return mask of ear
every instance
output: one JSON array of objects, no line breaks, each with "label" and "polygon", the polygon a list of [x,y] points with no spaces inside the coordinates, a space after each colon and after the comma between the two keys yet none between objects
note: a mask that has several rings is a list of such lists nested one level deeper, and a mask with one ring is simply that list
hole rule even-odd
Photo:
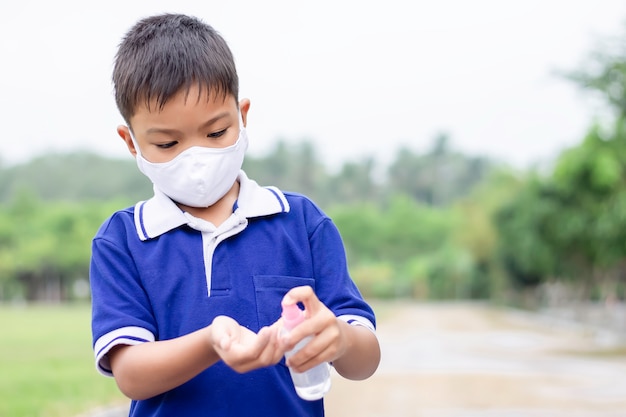
[{"label": "ear", "polygon": [[125,143],[128,148],[129,152],[135,157],[137,156],[137,151],[136,149],[130,133],[129,127],[122,125],[121,125],[117,127],[117,132],[118,134],[122,139]]},{"label": "ear", "polygon": [[244,127],[248,126],[247,125],[247,115],[250,108],[250,100],[246,98],[244,98],[239,102],[239,106],[241,114]]}]

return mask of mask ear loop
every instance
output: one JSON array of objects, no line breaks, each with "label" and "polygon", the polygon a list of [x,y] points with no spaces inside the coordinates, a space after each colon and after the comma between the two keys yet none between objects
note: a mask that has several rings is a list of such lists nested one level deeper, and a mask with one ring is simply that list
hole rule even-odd
[{"label": "mask ear loop", "polygon": [[244,121],[243,120],[243,116],[240,109],[238,111],[238,118],[240,131],[245,129]]},{"label": "mask ear loop", "polygon": [[131,139],[135,148],[135,150],[137,154],[137,156],[142,157],[141,151],[139,147],[138,143],[130,127],[128,127],[130,136],[131,136]]}]

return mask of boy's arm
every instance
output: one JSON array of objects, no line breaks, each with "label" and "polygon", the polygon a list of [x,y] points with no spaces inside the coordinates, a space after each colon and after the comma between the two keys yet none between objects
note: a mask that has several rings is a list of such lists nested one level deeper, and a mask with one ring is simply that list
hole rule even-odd
[{"label": "boy's arm", "polygon": [[211,347],[209,326],[190,334],[170,340],[142,343],[137,345],[119,345],[113,348],[108,354],[114,377],[119,388],[123,394],[132,399],[137,400],[146,399],[165,392],[186,382],[219,360],[219,355]]},{"label": "boy's arm", "polygon": [[257,334],[242,326],[229,317],[219,316],[208,326],[195,332],[170,340],[151,342],[131,346],[127,345],[116,346],[108,353],[114,377],[119,388],[129,398],[137,400],[150,398],[179,386],[192,378],[221,359],[234,370],[241,373],[275,364],[282,358],[284,351],[277,347],[276,326],[264,328]]},{"label": "boy's arm", "polygon": [[349,324],[335,316],[317,297],[310,286],[292,288],[283,299],[283,304],[292,304],[300,302],[304,304],[307,317],[304,321],[291,331],[289,335],[281,340],[284,350],[290,350],[302,339],[309,335],[314,335],[313,339],[299,351],[288,359],[287,365],[291,367],[298,372],[303,372],[322,362],[331,362],[339,374],[348,379],[361,380],[370,377],[376,370],[380,361],[380,348],[376,335],[369,329],[363,326]]},{"label": "boy's arm", "polygon": [[351,325],[340,319],[336,319],[346,347],[344,353],[336,359],[332,361],[334,367],[340,375],[346,378],[354,380],[362,380],[368,378],[373,375],[379,365],[381,354],[377,337],[372,331],[365,327],[360,325]]}]

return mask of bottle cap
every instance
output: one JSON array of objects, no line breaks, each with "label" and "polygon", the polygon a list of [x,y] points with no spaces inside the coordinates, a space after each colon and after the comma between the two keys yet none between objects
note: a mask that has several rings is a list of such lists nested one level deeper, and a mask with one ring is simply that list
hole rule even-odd
[{"label": "bottle cap", "polygon": [[299,308],[297,304],[293,304],[289,305],[282,305],[282,317],[284,321],[284,326],[289,330],[293,329],[297,325],[305,319],[303,311]]}]

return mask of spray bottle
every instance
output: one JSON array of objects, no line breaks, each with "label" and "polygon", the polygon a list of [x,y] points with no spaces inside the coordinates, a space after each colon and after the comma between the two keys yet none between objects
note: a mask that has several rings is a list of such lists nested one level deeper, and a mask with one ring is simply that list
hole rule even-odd
[{"label": "spray bottle", "polygon": [[[302,399],[311,401],[320,399],[327,393],[330,388],[331,383],[330,376],[330,367],[328,363],[324,362],[302,373],[296,372],[289,368],[290,373],[297,393]],[[291,305],[283,305],[282,317],[283,319],[283,326],[282,333],[287,334],[300,323],[305,319],[304,313],[296,303]],[[289,358],[309,342],[313,336],[308,336],[300,341],[293,349],[285,353],[285,357]]]}]

